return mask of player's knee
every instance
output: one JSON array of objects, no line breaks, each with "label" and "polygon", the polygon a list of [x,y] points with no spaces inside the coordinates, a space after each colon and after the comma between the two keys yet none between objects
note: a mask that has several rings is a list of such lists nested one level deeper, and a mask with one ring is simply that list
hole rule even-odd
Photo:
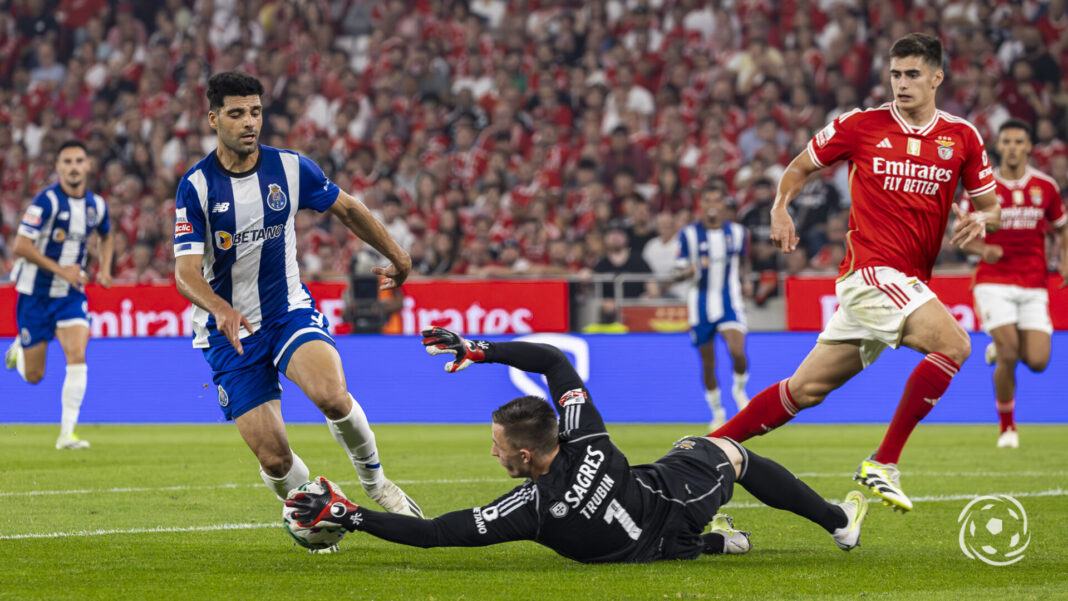
[{"label": "player's knee", "polygon": [[266,474],[274,478],[280,478],[286,475],[292,467],[293,461],[292,453],[287,449],[276,450],[261,452],[258,457],[261,468]]},{"label": "player's knee", "polygon": [[960,336],[955,336],[946,342],[944,346],[939,352],[954,361],[958,366],[963,364],[971,354],[971,346],[970,339],[962,332]]},{"label": "player's knee", "polygon": [[348,390],[343,387],[330,387],[321,391],[317,399],[314,399],[323,413],[328,419],[335,420],[341,419],[347,416],[351,410],[351,402]]},{"label": "player's knee", "polygon": [[796,405],[800,408],[808,408],[820,404],[834,388],[821,382],[805,382],[801,383],[795,387],[791,380],[790,392]]},{"label": "player's knee", "polygon": [[33,384],[37,384],[43,379],[44,375],[44,369],[39,369],[31,368],[27,367],[24,372],[25,379],[27,383]]},{"label": "player's knee", "polygon": [[1048,364],[1049,356],[1039,357],[1035,358],[1029,357],[1024,357],[1023,360],[1026,366],[1034,373],[1040,373],[1044,371]]},{"label": "player's knee", "polygon": [[996,354],[998,362],[1014,367],[1020,358],[1018,346],[1012,344],[1001,344],[996,346]]}]

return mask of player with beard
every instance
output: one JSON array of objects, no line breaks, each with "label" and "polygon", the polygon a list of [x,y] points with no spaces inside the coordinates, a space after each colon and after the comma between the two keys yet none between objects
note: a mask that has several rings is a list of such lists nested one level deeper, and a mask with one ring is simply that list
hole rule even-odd
[{"label": "player with beard", "polygon": [[195,164],[180,180],[176,196],[174,243],[177,288],[193,305],[194,348],[202,349],[218,391],[218,402],[226,419],[234,421],[242,437],[259,461],[261,479],[280,500],[309,479],[309,469],[290,447],[280,409],[279,373],[295,383],[326,416],[328,428],[350,459],[368,496],[389,511],[421,517],[420,508],[398,487],[384,476],[374,437],[364,411],[348,391],[340,358],[328,329],[328,323],[300,279],[296,250],[295,215],[300,208],[330,213],[392,263],[371,270],[382,278],[384,290],[402,285],[411,268],[410,257],[362,203],[339,189],[314,162],[293,152],[260,145],[263,85],[246,73],[233,71],[214,74],[208,81],[209,124],[217,133],[217,148]]}]

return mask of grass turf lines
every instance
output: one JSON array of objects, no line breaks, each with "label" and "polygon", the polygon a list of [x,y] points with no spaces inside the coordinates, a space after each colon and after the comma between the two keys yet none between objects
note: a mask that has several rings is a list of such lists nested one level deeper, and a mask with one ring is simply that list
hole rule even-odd
[{"label": "grass turf lines", "polygon": [[[317,556],[296,548],[280,526],[280,506],[258,478],[256,462],[233,426],[82,426],[78,433],[93,444],[87,452],[54,451],[55,426],[0,425],[0,599],[375,599],[433,600],[736,599],[1068,599],[1068,467],[1068,426],[1023,426],[1020,449],[995,449],[996,426],[920,426],[903,455],[903,485],[917,507],[904,517],[872,502],[858,550],[842,553],[819,527],[790,514],[760,506],[740,486],[726,511],[739,527],[753,532],[754,549],[748,554],[639,565],[581,565],[528,541],[480,548],[425,550],[394,545],[357,532],[346,536],[339,554]],[[490,454],[490,426],[382,425],[374,427],[387,473],[421,504],[428,515],[485,504],[514,486]],[[884,426],[796,426],[751,441],[747,446],[784,464],[826,497],[840,499],[856,486],[850,474],[881,438]],[[974,494],[1013,494],[1027,510],[1032,540],[1021,563],[995,568],[965,557],[958,546],[958,515]],[[314,474],[334,478],[357,503],[368,503],[344,454],[323,426],[289,426],[290,441]],[[635,464],[655,460],[668,450],[672,441],[698,429],[679,425],[609,425],[614,440]]]}]

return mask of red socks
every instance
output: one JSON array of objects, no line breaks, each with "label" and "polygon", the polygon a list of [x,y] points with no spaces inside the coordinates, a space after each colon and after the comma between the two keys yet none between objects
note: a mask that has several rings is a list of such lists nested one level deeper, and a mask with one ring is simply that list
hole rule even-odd
[{"label": "red socks", "polygon": [[1016,427],[1014,421],[1014,413],[1015,399],[1005,401],[997,400],[996,404],[999,415],[1000,423],[1000,432],[1002,433],[1010,429],[1016,430]]},{"label": "red socks", "polygon": [[799,410],[788,389],[789,378],[767,388],[753,397],[747,406],[724,425],[709,435],[715,437],[728,437],[738,442],[742,442],[754,436],[761,435],[781,426],[791,420]]},{"label": "red socks", "polygon": [[933,351],[916,367],[906,384],[902,398],[884,438],[874,457],[876,461],[883,463],[897,463],[905,443],[918,422],[926,416],[945,392],[954,376],[961,367],[946,356]]}]

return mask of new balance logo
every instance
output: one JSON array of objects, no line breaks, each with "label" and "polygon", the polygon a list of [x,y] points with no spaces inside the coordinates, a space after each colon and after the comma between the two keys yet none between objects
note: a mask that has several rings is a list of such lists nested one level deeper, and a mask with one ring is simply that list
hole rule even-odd
[{"label": "new balance logo", "polygon": [[219,203],[213,206],[211,212],[214,213],[224,213],[228,211],[230,206],[230,202],[222,202],[224,203]]},{"label": "new balance logo", "polygon": [[892,149],[892,146],[888,138],[883,138],[882,141],[877,144],[877,148]]}]

